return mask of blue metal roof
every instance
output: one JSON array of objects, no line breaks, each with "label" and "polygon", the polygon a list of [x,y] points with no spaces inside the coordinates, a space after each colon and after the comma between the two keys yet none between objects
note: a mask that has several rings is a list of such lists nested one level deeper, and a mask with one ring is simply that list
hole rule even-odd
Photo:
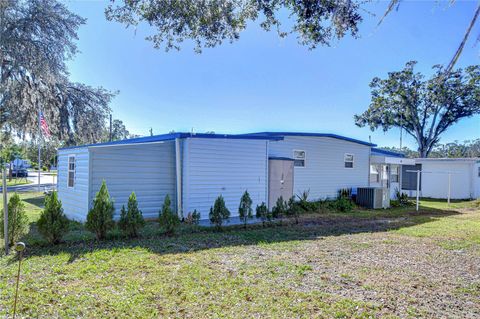
[{"label": "blue metal roof", "polygon": [[372,148],[371,153],[372,151],[372,155],[384,155],[388,156],[395,157],[405,158],[405,155],[402,153],[391,151],[386,150],[378,148]]},{"label": "blue metal roof", "polygon": [[123,140],[100,143],[92,144],[88,144],[77,146],[59,148],[59,150],[71,149],[88,147],[111,146],[116,145],[137,144],[158,142],[165,141],[175,140],[177,138],[205,138],[228,139],[241,139],[264,140],[281,140],[282,137],[251,136],[249,135],[217,134],[195,133],[180,133],[174,133],[151,136],[128,139]]},{"label": "blue metal roof", "polygon": [[376,146],[376,144],[371,143],[351,138],[335,134],[329,133],[315,133],[295,132],[261,132],[257,133],[253,133],[247,134],[244,135],[253,136],[276,137],[292,136],[296,136],[319,137],[325,137],[338,139],[347,141],[364,145],[369,146]]}]

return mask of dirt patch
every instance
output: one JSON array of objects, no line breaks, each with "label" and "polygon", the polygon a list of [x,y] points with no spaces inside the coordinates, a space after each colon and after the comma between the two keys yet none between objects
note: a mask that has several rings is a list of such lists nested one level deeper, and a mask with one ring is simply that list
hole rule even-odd
[{"label": "dirt patch", "polygon": [[306,227],[349,227],[363,233],[323,237],[301,242],[295,246],[284,250],[260,248],[252,245],[240,254],[226,255],[222,258],[232,271],[235,267],[230,258],[240,259],[252,267],[271,263],[274,259],[277,267],[289,265],[301,276],[293,280],[286,275],[274,278],[276,284],[282,284],[292,289],[308,292],[317,291],[371,303],[378,307],[380,316],[394,315],[404,318],[414,317],[429,318],[480,318],[480,251],[477,246],[464,250],[448,250],[441,247],[433,239],[409,237],[388,232],[365,233],[365,229],[376,229],[409,222],[407,217],[397,218],[364,219],[344,218],[341,223],[333,219],[329,220],[308,220],[304,222]]}]

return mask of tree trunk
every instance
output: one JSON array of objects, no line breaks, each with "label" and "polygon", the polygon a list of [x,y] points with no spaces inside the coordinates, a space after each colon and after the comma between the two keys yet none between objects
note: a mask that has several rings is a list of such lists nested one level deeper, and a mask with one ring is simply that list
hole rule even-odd
[{"label": "tree trunk", "polygon": [[424,158],[428,157],[428,155],[426,147],[419,147],[418,151],[419,155],[420,158]]}]

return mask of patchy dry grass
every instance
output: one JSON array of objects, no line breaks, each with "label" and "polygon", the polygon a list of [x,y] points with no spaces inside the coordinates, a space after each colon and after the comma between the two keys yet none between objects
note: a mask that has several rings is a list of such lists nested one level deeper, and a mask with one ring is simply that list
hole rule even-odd
[{"label": "patchy dry grass", "polygon": [[[303,216],[299,225],[285,224],[264,228],[258,225],[251,226],[246,230],[236,227],[230,227],[221,232],[200,228],[195,230],[183,228],[177,236],[167,237],[158,234],[156,223],[149,223],[139,240],[125,240],[113,232],[110,240],[98,243],[78,224],[73,224],[66,243],[53,247],[46,246],[36,234],[34,224],[27,240],[29,246],[22,270],[19,311],[25,317],[56,318],[75,317],[96,318],[100,317],[125,318],[338,318],[476,318],[480,316],[480,240],[480,211],[470,202],[453,203],[450,208],[438,201],[422,201],[422,211],[416,214],[411,207],[382,211],[357,211],[346,214],[328,212]],[[0,258],[0,316],[12,311],[16,260],[12,256]],[[30,199],[32,222],[38,215],[39,201],[36,197]]]}]

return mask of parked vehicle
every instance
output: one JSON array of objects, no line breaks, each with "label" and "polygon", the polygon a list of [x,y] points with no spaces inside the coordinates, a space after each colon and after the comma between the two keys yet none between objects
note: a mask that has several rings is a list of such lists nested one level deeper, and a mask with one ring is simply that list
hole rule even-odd
[{"label": "parked vehicle", "polygon": [[26,168],[22,167],[16,167],[12,168],[11,176],[14,177],[19,177],[24,178],[28,177],[28,170]]}]

